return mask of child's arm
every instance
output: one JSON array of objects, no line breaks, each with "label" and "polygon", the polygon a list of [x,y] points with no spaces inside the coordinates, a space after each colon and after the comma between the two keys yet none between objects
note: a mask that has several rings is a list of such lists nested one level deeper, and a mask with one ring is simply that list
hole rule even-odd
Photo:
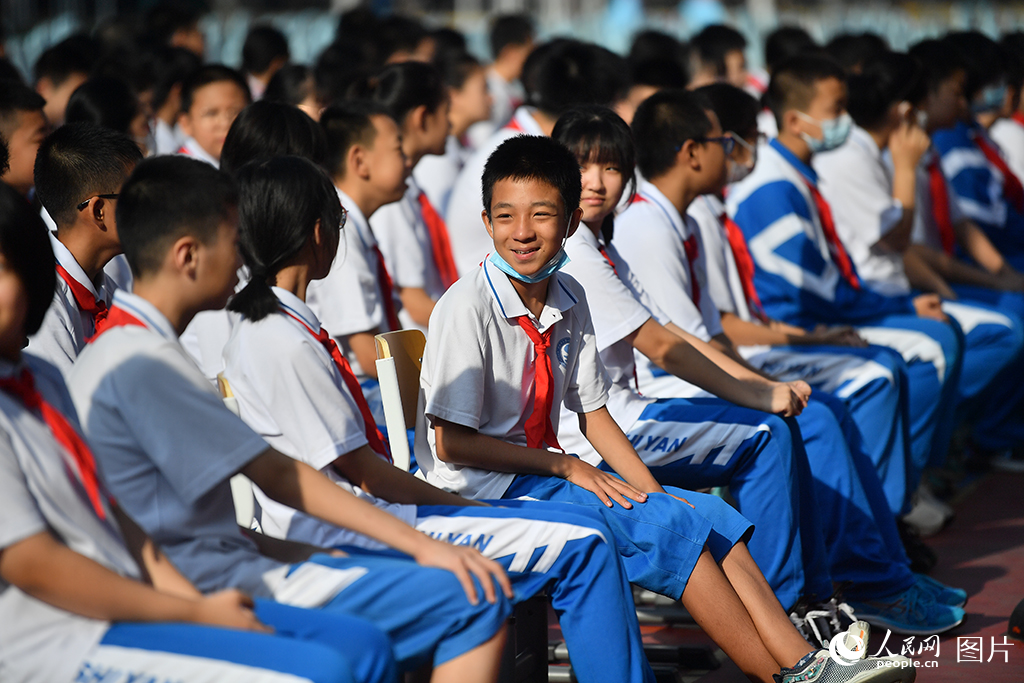
[{"label": "child's arm", "polygon": [[363,372],[368,376],[373,378],[377,378],[375,335],[379,333],[378,327],[371,330],[352,334],[346,337],[347,344],[352,351]]},{"label": "child's arm", "polygon": [[722,311],[721,320],[724,332],[733,343],[744,346],[767,345],[771,346],[792,345],[824,345],[864,347],[868,344],[850,327],[824,327],[811,331],[774,320],[764,325],[742,319],[734,313]]},{"label": "child's arm", "polygon": [[469,574],[474,575],[481,582],[488,602],[496,601],[494,581],[498,582],[506,596],[513,597],[512,589],[508,579],[500,565],[484,557],[475,549],[450,545],[433,539],[386,512],[354,496],[308,465],[268,448],[243,468],[242,472],[272,499],[328,522],[368,536],[409,555],[421,565],[447,569],[457,576],[472,603],[477,603],[477,592]]},{"label": "child's arm", "polygon": [[251,600],[240,591],[228,590],[205,597],[186,598],[162,592],[144,584],[118,574],[67,547],[45,531],[20,540],[0,551],[0,577],[36,599],[69,612],[90,618],[112,621],[147,622],[188,622],[248,630],[270,632],[253,614]]},{"label": "child's arm", "polygon": [[113,510],[127,547],[141,570],[144,581],[151,585],[160,592],[193,599],[200,598],[202,595],[189,580],[185,578],[142,528],[138,526],[133,519],[118,506],[114,505]]},{"label": "child's arm", "polygon": [[332,464],[335,471],[354,485],[379,498],[395,503],[422,505],[486,506],[486,504],[459,496],[440,489],[384,461],[367,444],[336,459]]},{"label": "child's arm", "polygon": [[408,312],[413,321],[424,328],[428,326],[430,316],[436,303],[427,293],[425,289],[420,287],[398,287],[398,293],[404,310]]},{"label": "child's arm", "polygon": [[954,226],[958,241],[969,255],[985,270],[1000,277],[1003,283],[999,289],[1014,290],[1024,289],[1024,276],[1007,263],[1002,255],[991,242],[983,231],[971,219],[965,219],[957,222]]},{"label": "child's arm", "polygon": [[565,479],[594,493],[607,507],[613,507],[613,500],[628,509],[632,507],[630,500],[643,503],[647,496],[639,489],[571,455],[511,444],[496,438],[481,434],[476,429],[434,417],[434,423],[437,457],[445,462],[494,471],[553,476]]}]

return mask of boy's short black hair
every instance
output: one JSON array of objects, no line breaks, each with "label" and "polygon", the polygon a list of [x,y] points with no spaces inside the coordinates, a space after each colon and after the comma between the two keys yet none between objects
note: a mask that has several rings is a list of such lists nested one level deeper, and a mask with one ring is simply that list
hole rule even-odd
[{"label": "boy's short black hair", "polygon": [[636,148],[637,167],[646,179],[654,179],[670,170],[675,164],[678,151],[681,145],[688,140],[698,140],[707,136],[713,127],[706,113],[712,109],[711,103],[703,95],[679,89],[660,91],[641,103],[634,116],[631,127]]},{"label": "boy's short black hair", "polygon": [[154,5],[145,18],[143,39],[146,44],[166,46],[177,31],[190,29],[197,27],[202,14],[197,2],[186,0],[164,0]]},{"label": "boy's short black hair", "polygon": [[122,133],[128,133],[134,119],[138,116],[141,105],[130,85],[119,77],[91,77],[74,91],[69,98],[65,114],[65,123],[83,122],[103,127]]},{"label": "boy's short black hair", "polygon": [[9,59],[5,57],[0,57],[0,80],[12,80],[20,82],[24,82],[21,72],[17,69]]},{"label": "boy's short black hair", "polygon": [[757,118],[760,108],[758,101],[743,89],[724,82],[719,82],[706,85],[693,91],[706,98],[718,118],[723,132],[732,132],[745,138],[757,134]]},{"label": "boy's short black hair", "polygon": [[55,259],[50,242],[47,229],[37,210],[13,189],[0,182],[0,249],[9,267],[17,274],[28,294],[29,304],[26,316],[24,333],[27,337],[38,331],[42,324],[46,312],[52,302],[56,284]]},{"label": "boy's short black hair", "polygon": [[722,77],[726,75],[726,69],[725,58],[728,53],[736,51],[744,51],[747,46],[747,41],[741,33],[734,28],[720,24],[708,26],[690,39],[690,49],[701,63],[713,67],[716,75]]},{"label": "boy's short black hair", "polygon": [[923,67],[926,86],[929,94],[937,92],[943,83],[962,70],[966,75],[967,67],[964,58],[959,48],[937,39],[929,39],[919,42],[910,48],[909,54],[917,59]]},{"label": "boy's short black hair", "polygon": [[381,64],[386,63],[390,57],[400,52],[415,52],[422,41],[430,36],[422,23],[408,16],[396,15],[391,15],[379,21],[377,28],[378,32],[378,57]]},{"label": "boy's short black hair", "polygon": [[35,160],[34,179],[37,197],[60,228],[75,222],[77,205],[94,195],[117,193],[127,177],[143,157],[137,145],[125,135],[109,129],[86,123],[67,123],[48,135],[41,144]]},{"label": "boy's short black hair", "polygon": [[802,28],[795,26],[782,26],[771,32],[766,38],[764,51],[766,68],[770,74],[782,62],[801,53],[817,49],[819,47],[813,38]]},{"label": "boy's short black hair", "polygon": [[0,80],[0,136],[9,139],[17,124],[17,117],[20,112],[42,111],[45,105],[45,99],[29,87],[20,81],[8,80]]},{"label": "boy's short black hair", "polygon": [[533,39],[535,34],[534,23],[528,14],[507,14],[497,16],[492,23],[489,35],[489,42],[492,58],[497,59],[504,48],[510,45],[524,45]]},{"label": "boy's short black hair", "polygon": [[552,118],[556,118],[573,107],[590,104],[599,105],[609,105],[623,97],[628,89],[628,70],[623,58],[600,46],[569,39],[556,39],[534,49],[524,64],[522,80],[529,103]]},{"label": "boy's short black hair", "polygon": [[9,155],[9,149],[6,140],[0,135],[0,175],[5,174],[9,169],[9,164],[10,160]]},{"label": "boy's short black hair", "polygon": [[88,75],[91,71],[97,60],[100,50],[98,42],[82,34],[76,34],[67,38],[45,50],[38,58],[32,70],[36,84],[45,77],[55,86],[59,86],[75,73]]},{"label": "boy's short black hair", "polygon": [[367,100],[350,100],[327,108],[321,115],[320,124],[323,128],[327,138],[327,156],[325,164],[327,171],[335,177],[343,178],[347,172],[346,161],[349,150],[357,144],[372,146],[376,136],[376,131],[371,118],[377,116],[391,117],[388,111],[383,105]]},{"label": "boy's short black hair", "polygon": [[179,238],[189,235],[208,245],[216,241],[220,224],[231,216],[238,203],[237,189],[231,176],[204,162],[182,156],[156,156],[141,162],[122,187],[116,209],[116,217],[120,242],[135,278],[157,272],[162,266],[168,249]]},{"label": "boy's short black hair", "polygon": [[534,180],[544,182],[558,189],[563,203],[563,216],[567,221],[580,204],[581,191],[581,179],[579,163],[574,154],[558,142],[545,136],[519,135],[503,142],[488,158],[482,174],[482,198],[484,210],[490,218],[494,186],[499,181],[509,179],[515,181]]},{"label": "boy's short black hair", "polygon": [[261,74],[267,71],[275,59],[283,59],[287,61],[290,57],[288,41],[284,33],[271,25],[259,25],[250,29],[246,37],[242,50],[242,70],[247,73],[254,74]]},{"label": "boy's short black hair", "polygon": [[152,54],[154,86],[151,103],[153,110],[157,110],[165,104],[175,86],[179,86],[202,66],[202,59],[192,51],[179,47],[162,46],[156,49]]},{"label": "boy's short black hair", "polygon": [[201,88],[210,84],[224,81],[233,82],[241,89],[247,102],[251,102],[251,94],[247,83],[243,75],[236,70],[221,64],[208,64],[195,71],[183,81],[181,93],[181,112],[186,113],[191,109],[195,93]]},{"label": "boy's short black hair", "polygon": [[323,128],[302,111],[295,107],[284,103],[267,101],[263,99],[243,109],[233,123],[226,137],[220,159],[220,168],[234,176],[242,166],[251,161],[286,155],[300,156],[322,166],[327,158],[327,142]]},{"label": "boy's short black hair", "polygon": [[824,50],[850,74],[859,71],[867,61],[889,50],[888,44],[881,36],[868,32],[857,34],[848,33],[835,36],[824,46]]},{"label": "boy's short black hair", "polygon": [[845,83],[846,73],[840,64],[826,55],[799,55],[783,62],[772,75],[765,97],[766,104],[772,111],[780,131],[782,127],[782,118],[785,112],[793,109],[800,110],[806,109],[814,98],[817,83],[830,78],[834,78]]},{"label": "boy's short black hair", "polygon": [[647,29],[636,34],[633,39],[627,59],[632,64],[640,63],[652,60],[669,60],[678,62],[683,67],[687,61],[688,46],[669,34],[653,29]]},{"label": "boy's short black hair", "polygon": [[870,130],[885,122],[888,113],[893,105],[906,101],[914,105],[921,105],[928,93],[924,70],[917,59],[906,53],[887,52],[868,59],[864,64],[860,74],[851,75],[848,80],[848,111],[857,125]]},{"label": "boy's short black hair", "polygon": [[942,42],[957,49],[963,57],[967,75],[965,93],[969,102],[987,86],[1009,81],[1010,69],[1004,52],[997,43],[979,31],[962,31],[948,34]]}]

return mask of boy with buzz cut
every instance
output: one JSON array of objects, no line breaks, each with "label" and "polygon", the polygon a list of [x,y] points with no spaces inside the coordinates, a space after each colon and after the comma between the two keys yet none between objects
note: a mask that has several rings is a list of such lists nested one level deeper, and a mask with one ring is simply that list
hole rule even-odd
[{"label": "boy with buzz cut", "polygon": [[181,89],[181,110],[178,117],[178,124],[185,138],[178,153],[195,158],[218,167],[221,153],[228,131],[238,114],[252,101],[249,89],[243,76],[235,70],[220,64],[208,64],[199,69],[183,82]]},{"label": "boy with buzz cut", "polygon": [[[600,512],[614,535],[630,581],[682,601],[696,620],[752,680],[871,680],[914,680],[913,669],[878,669],[876,660],[859,660],[847,668],[831,660],[826,650],[813,651],[790,623],[745,547],[751,525],[719,498],[675,489],[665,490],[652,477],[606,409],[609,381],[599,358],[585,295],[576,281],[557,272],[565,262],[564,242],[579,227],[581,186],[579,164],[573,154],[552,139],[520,135],[501,144],[486,162],[483,175],[483,222],[496,250],[473,272],[459,280],[439,301],[430,319],[431,334],[424,353],[421,386],[425,396],[425,428],[418,431],[417,458],[430,482],[474,498],[531,498],[572,503]],[[560,450],[556,434],[561,402],[579,414],[581,431],[618,475],[600,470]]]},{"label": "boy with buzz cut", "polygon": [[35,175],[36,196],[57,225],[57,233],[49,235],[56,259],[58,279],[53,305],[49,308],[41,328],[29,341],[29,350],[51,362],[66,374],[90,337],[94,334],[97,322],[104,319],[117,285],[103,270],[108,262],[122,252],[116,225],[115,211],[119,189],[142,157],[137,145],[126,136],[98,126],[77,123],[63,125],[45,139],[36,158]]},{"label": "boy with buzz cut", "polygon": [[49,127],[44,111],[45,100],[30,88],[20,82],[12,80],[0,80],[0,135],[6,143],[9,151],[9,164],[0,175],[0,180],[14,189],[24,197],[28,197],[33,185],[33,166],[39,146],[47,134]]},{"label": "boy with buzz cut", "polygon": [[[135,278],[134,293],[117,291],[107,320],[70,372],[68,385],[105,484],[123,509],[164,549],[171,562],[202,592],[233,587],[279,603],[364,618],[389,636],[398,667],[406,671],[434,663],[434,681],[492,681],[497,675],[511,588],[500,566],[468,547],[456,547],[430,538],[340,488],[312,468],[276,451],[224,406],[220,397],[181,347],[177,338],[198,311],[222,308],[234,288],[239,261],[237,247],[237,191],[230,177],[206,164],[176,155],[142,161],[122,188],[118,206],[119,234]],[[337,557],[243,533],[236,524],[229,479],[241,471],[270,498],[327,521],[363,533],[410,557]]]}]

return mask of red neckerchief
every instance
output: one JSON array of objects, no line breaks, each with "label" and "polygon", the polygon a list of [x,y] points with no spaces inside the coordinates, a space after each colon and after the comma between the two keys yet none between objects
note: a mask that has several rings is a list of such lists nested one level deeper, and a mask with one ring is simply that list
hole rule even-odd
[{"label": "red neckerchief", "polygon": [[423,219],[431,240],[432,256],[440,276],[444,289],[447,290],[458,278],[458,274],[445,221],[436,210],[425,193],[421,191],[418,197],[418,201]]},{"label": "red neckerchief", "polygon": [[[323,328],[317,333],[302,319],[286,309],[280,308],[281,312],[299,323],[311,335],[322,344],[329,354],[342,377],[349,392],[356,404],[364,422],[364,429],[368,444],[377,454],[393,463],[390,451],[382,434],[377,427],[368,404],[363,394],[362,389],[347,360],[341,352],[337,344]],[[404,435],[396,435],[396,438],[404,438]]]},{"label": "red neckerchief", "polygon": [[950,256],[954,254],[956,239],[950,213],[950,202],[945,177],[942,171],[938,155],[928,165],[930,196],[931,194],[933,216],[937,226],[943,251]]},{"label": "red neckerchief", "polygon": [[997,149],[981,134],[976,131],[972,131],[972,137],[976,145],[986,158],[1003,176],[1003,195],[1014,207],[1019,213],[1024,213],[1024,186],[1007,164]]},{"label": "red neckerchief", "polygon": [[562,450],[558,442],[551,420],[551,413],[553,406],[554,385],[550,358],[547,353],[549,347],[552,328],[548,328],[543,334],[538,331],[527,315],[517,316],[516,321],[533,343],[535,354],[535,378],[533,390],[533,411],[527,419],[525,426],[528,448],[544,448],[545,443],[549,446]]},{"label": "red neckerchief", "polygon": [[132,314],[115,305],[110,308],[108,313],[104,320],[97,322],[95,333],[86,342],[91,343],[97,339],[100,335],[107,331],[116,327],[127,326],[137,326],[146,327],[145,323]]},{"label": "red neckerchief", "polygon": [[376,256],[378,281],[381,291],[382,299],[382,303],[389,328],[389,331],[396,331],[402,329],[397,313],[394,302],[393,282],[388,271],[383,255],[377,245],[374,245],[373,250]]},{"label": "red neckerchief", "polygon": [[108,314],[108,309],[104,301],[95,297],[87,288],[76,280],[61,264],[56,263],[56,271],[68,286],[80,310],[90,315],[94,325],[94,331],[105,320]]},{"label": "red neckerchief", "polygon": [[18,377],[0,379],[0,389],[17,399],[30,411],[39,414],[55,439],[72,457],[79,472],[79,478],[94,510],[101,520],[106,520],[106,513],[102,504],[102,499],[106,495],[100,482],[94,457],[88,446],[78,433],[60,412],[45,400],[35,387],[34,378],[28,369],[24,368]]},{"label": "red neckerchief", "polygon": [[745,238],[740,228],[727,214],[723,213],[720,218],[728,240],[737,268],[745,298],[749,309],[754,316],[763,322],[767,323],[768,319],[754,284],[755,265],[749,252]]},{"label": "red neckerchief", "polygon": [[811,193],[817,208],[822,228],[829,245],[830,251],[844,279],[855,289],[859,290],[861,286],[859,279],[854,271],[850,258],[837,233],[830,207],[817,188],[807,180],[803,180]]}]

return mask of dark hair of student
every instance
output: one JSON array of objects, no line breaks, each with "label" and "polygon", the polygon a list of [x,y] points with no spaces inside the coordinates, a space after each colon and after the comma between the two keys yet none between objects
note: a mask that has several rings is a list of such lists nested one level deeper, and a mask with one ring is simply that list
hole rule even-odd
[{"label": "dark hair of student", "polygon": [[233,123],[226,137],[220,160],[220,168],[229,174],[236,174],[242,166],[254,160],[287,155],[304,157],[319,165],[323,165],[327,156],[327,143],[324,129],[298,108],[283,103],[260,100],[243,109]]},{"label": "dark hair of student", "polygon": [[860,70],[865,62],[874,57],[890,50],[886,41],[877,34],[867,32],[858,34],[845,33],[833,37],[824,47],[825,52],[840,64],[847,73],[854,73]]},{"label": "dark hair of student", "polygon": [[308,66],[296,64],[286,64],[276,72],[269,82],[260,101],[278,102],[296,106],[302,103],[311,96],[315,96],[315,81],[313,72]]},{"label": "dark hair of student", "polygon": [[962,31],[948,34],[942,42],[947,45],[951,45],[958,49],[963,57],[967,73],[967,81],[965,91],[968,101],[972,100],[983,88],[1006,80],[1009,75],[1005,55],[997,43],[979,31]]},{"label": "dark hair of student", "polygon": [[229,218],[237,202],[237,189],[231,176],[202,161],[178,155],[152,157],[140,162],[121,189],[116,209],[116,217],[120,242],[135,279],[159,270],[171,245],[179,238],[188,235],[207,245],[216,241],[220,224]]},{"label": "dark hair of student", "polygon": [[166,102],[175,86],[181,86],[188,77],[199,70],[203,64],[201,58],[193,52],[184,48],[163,46],[157,49],[152,53],[153,65],[154,85],[152,97],[152,108],[156,110],[162,107]]},{"label": "dark hair of student", "polygon": [[0,80],[13,80],[19,82],[24,82],[22,75],[9,59],[5,57],[0,57]]},{"label": "dark hair of student", "polygon": [[446,27],[444,27],[430,31],[430,37],[434,43],[434,54],[431,62],[436,62],[440,59],[444,59],[468,52],[468,47],[466,38],[464,34],[454,29]]},{"label": "dark hair of student", "polygon": [[86,81],[73,92],[68,101],[65,116],[66,123],[86,123],[110,129],[122,133],[128,133],[132,122],[138,114],[141,106],[135,93],[129,85],[120,78],[104,77],[94,77]]},{"label": "dark hair of student", "polygon": [[1017,31],[1003,36],[998,43],[1003,52],[1007,62],[1009,72],[1008,77],[1011,86],[1020,89],[1024,83],[1024,32]]},{"label": "dark hair of student", "polygon": [[497,59],[504,48],[510,45],[524,45],[534,38],[535,32],[533,22],[529,15],[523,14],[511,14],[497,16],[492,23],[489,35],[489,42],[492,58]]},{"label": "dark hair of student", "polygon": [[535,48],[524,64],[522,81],[527,94],[527,102],[552,118],[556,118],[573,107],[590,104],[608,105],[623,97],[628,89],[628,69],[623,58],[600,46],[569,39],[557,39]]},{"label": "dark hair of student", "polygon": [[574,154],[556,140],[543,136],[520,135],[505,141],[491,154],[486,163],[482,175],[482,199],[484,208],[490,218],[494,186],[501,180],[525,181],[530,180],[543,182],[557,188],[563,202],[564,217],[567,221],[579,206],[582,190],[579,164]]},{"label": "dark hair of student", "polygon": [[340,240],[340,226],[343,214],[339,198],[331,180],[323,170],[306,159],[295,156],[280,156],[249,162],[238,171],[239,202],[238,206],[240,251],[250,272],[250,278],[246,286],[232,298],[228,308],[241,314],[251,321],[258,321],[277,310],[278,302],[270,287],[277,273],[310,243],[319,221],[321,238],[334,244],[328,251],[332,259]]},{"label": "dark hair of student", "polygon": [[242,91],[246,100],[251,102],[251,94],[247,83],[242,74],[235,70],[220,64],[208,64],[193,73],[183,81],[181,93],[181,112],[188,112],[192,107],[194,95],[200,88],[214,83],[227,81],[235,83]]},{"label": "dark hair of student", "polygon": [[9,155],[9,149],[6,140],[0,135],[0,175],[5,174],[9,169],[9,164],[10,160]]},{"label": "dark hair of student", "polygon": [[632,64],[637,64],[654,60],[667,60],[676,62],[685,69],[687,62],[688,47],[678,39],[666,33],[652,29],[647,29],[636,34],[633,39],[627,59]]},{"label": "dark hair of student", "polygon": [[467,52],[459,53],[436,53],[432,63],[437,70],[445,86],[452,89],[458,90],[462,88],[471,75],[483,68],[479,60]]},{"label": "dark hair of student", "polygon": [[783,26],[774,30],[766,37],[764,50],[766,68],[770,73],[783,61],[804,52],[818,48],[817,42],[802,28],[794,26]]},{"label": "dark hair of student", "polygon": [[29,303],[23,332],[27,337],[37,332],[52,301],[56,285],[55,259],[46,228],[37,210],[13,189],[5,184],[0,182],[0,247],[9,268],[14,270],[28,294]]},{"label": "dark hair of student", "polygon": [[919,42],[910,48],[909,54],[917,59],[924,69],[924,76],[927,92],[932,94],[938,91],[945,82],[961,71],[966,72],[967,68],[963,57],[959,49],[937,39],[930,39]]},{"label": "dark hair of student", "polygon": [[630,65],[631,85],[635,86],[640,85],[655,87],[660,89],[669,88],[685,88],[688,83],[688,74],[675,60],[655,59],[645,61]]},{"label": "dark hair of student", "polygon": [[378,74],[354,85],[349,94],[351,99],[367,99],[379,104],[401,126],[409,113],[421,106],[425,106],[428,112],[434,112],[446,100],[447,91],[439,73],[432,65],[421,62],[409,61],[384,67]]},{"label": "dark hair of student", "polygon": [[375,70],[360,60],[359,54],[353,45],[334,43],[326,48],[319,56],[313,68],[317,99],[322,105],[328,105],[345,99],[349,90],[353,85],[369,77]]},{"label": "dark hair of student", "polygon": [[400,52],[414,53],[422,41],[430,36],[427,31],[419,21],[410,17],[399,15],[390,15],[380,20],[377,27],[378,35],[378,58],[381,64],[386,63],[389,58]]},{"label": "dark hair of student", "polygon": [[719,121],[723,132],[731,132],[743,137],[744,139],[756,136],[757,132],[757,118],[760,108],[757,100],[744,90],[727,83],[719,82],[697,88],[694,92],[706,98]]},{"label": "dark hair of student", "polygon": [[121,132],[87,123],[78,122],[65,124],[48,135],[41,144],[35,160],[34,179],[37,197],[57,224],[59,229],[74,222],[78,204],[96,195],[117,193],[132,170],[144,157],[134,141]]},{"label": "dark hair of student", "polygon": [[261,74],[267,71],[275,60],[280,59],[287,61],[290,56],[288,41],[284,33],[272,26],[266,25],[259,25],[251,28],[246,37],[242,50],[242,71],[251,74]]},{"label": "dark hair of student", "polygon": [[41,79],[46,78],[55,86],[61,86],[72,74],[90,74],[100,52],[98,42],[83,34],[77,34],[69,37],[45,50],[38,58],[33,68],[34,81],[38,83]]},{"label": "dark hair of student", "polygon": [[712,66],[717,76],[726,76],[725,58],[728,53],[736,51],[744,51],[747,45],[747,40],[734,28],[720,24],[708,26],[690,39],[690,49],[698,58],[701,62]]},{"label": "dark hair of student", "polygon": [[197,26],[201,15],[196,3],[185,0],[165,0],[156,4],[145,16],[143,40],[147,44],[166,46],[178,30],[187,30]]},{"label": "dark hair of student", "polygon": [[[587,106],[573,109],[559,117],[551,136],[572,152],[580,165],[595,163],[614,165],[620,170],[624,181],[624,191],[629,198],[636,192],[635,149],[630,128],[620,116],[610,109],[598,106]],[[605,217],[602,229],[606,242],[611,242],[614,216],[611,214]]]},{"label": "dark hair of student", "polygon": [[636,146],[637,168],[646,179],[654,179],[674,167],[680,146],[687,141],[703,139],[711,132],[712,124],[705,111],[711,110],[711,103],[703,96],[686,90],[663,90],[651,96],[638,107],[632,122],[633,138]]},{"label": "dark hair of student", "polygon": [[823,80],[834,78],[842,82],[846,81],[846,72],[838,62],[824,55],[818,54],[802,54],[784,61],[773,73],[764,100],[772,112],[781,131],[783,114],[791,109],[802,110],[808,107],[815,96],[817,83]]},{"label": "dark hair of student", "polygon": [[917,59],[905,53],[888,52],[874,57],[865,62],[860,74],[851,75],[848,80],[848,93],[847,110],[858,126],[871,130],[884,122],[891,107],[903,101],[916,105],[921,103],[928,94],[924,71]]},{"label": "dark hair of student", "polygon": [[388,110],[378,103],[365,100],[354,100],[343,102],[328,108],[321,114],[320,125],[324,130],[327,141],[327,158],[325,164],[327,171],[335,177],[343,178],[346,172],[346,160],[349,150],[355,145],[372,146],[376,136],[376,130],[372,121],[372,116],[381,116],[390,117]]},{"label": "dark hair of student", "polygon": [[0,80],[0,134],[7,139],[13,131],[13,127],[16,123],[16,117],[19,112],[42,111],[45,105],[45,99],[28,86],[19,81],[7,80]]}]

